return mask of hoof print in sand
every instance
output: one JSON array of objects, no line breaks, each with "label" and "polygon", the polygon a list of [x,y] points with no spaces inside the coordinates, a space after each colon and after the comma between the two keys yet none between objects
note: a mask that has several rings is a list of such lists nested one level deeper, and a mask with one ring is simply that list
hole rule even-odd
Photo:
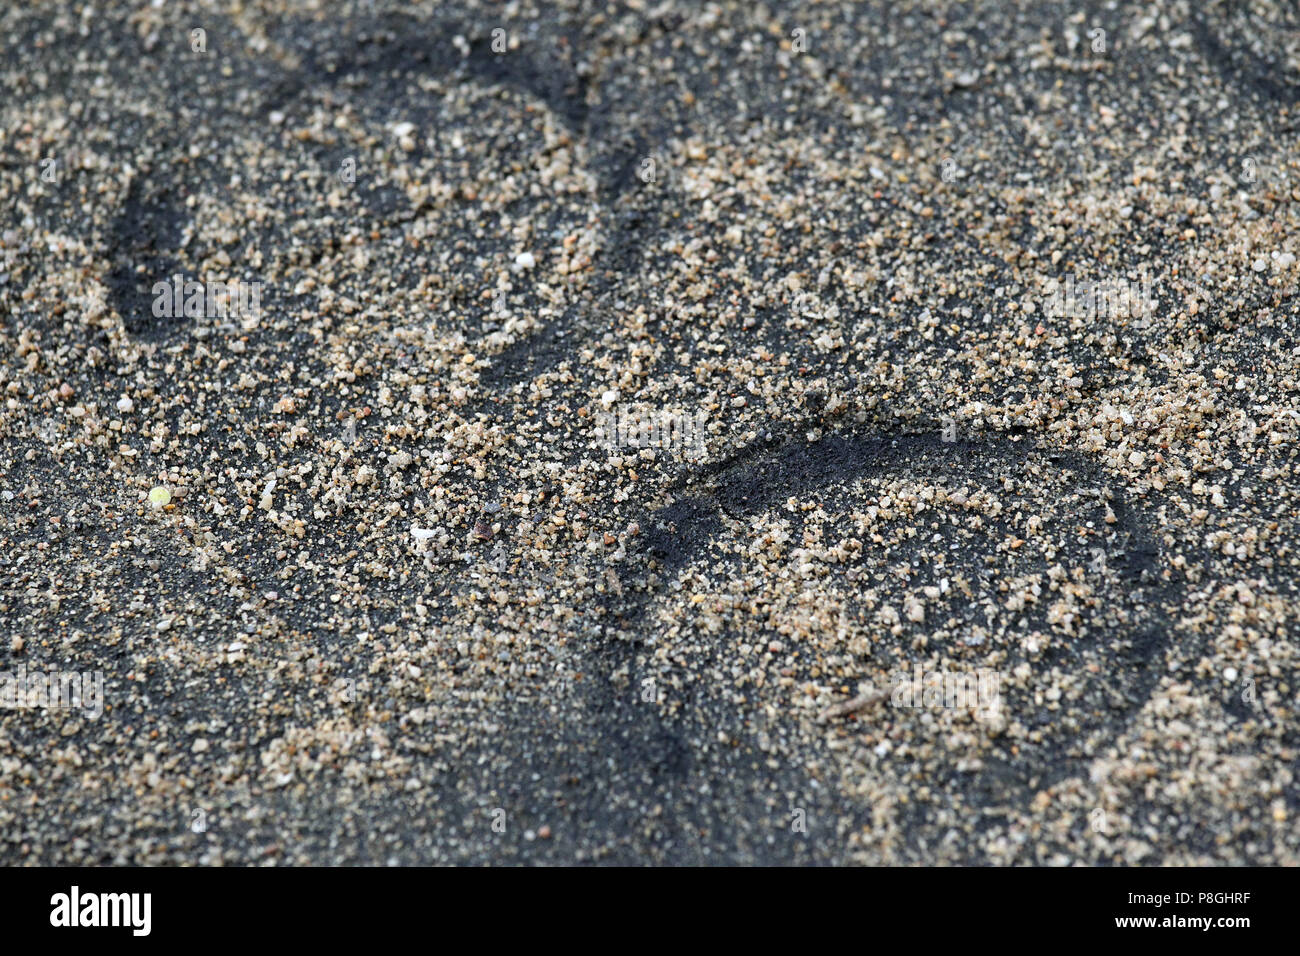
[{"label": "hoof print in sand", "polygon": [[[839,688],[869,685],[884,696],[822,713],[828,739],[847,734],[861,745],[833,751],[847,779],[855,774],[892,774],[902,787],[922,769],[928,786],[910,794],[917,824],[946,807],[1017,804],[1065,777],[1081,774],[1150,694],[1180,601],[1180,588],[1163,569],[1157,538],[1145,503],[1125,501],[1090,459],[999,437],[950,444],[933,435],[832,436],[755,455],[718,473],[653,516],[643,547],[658,581],[621,611],[644,645],[643,671],[706,643],[716,660],[739,662],[739,670],[717,665],[725,683],[711,689],[720,721],[743,739],[762,716],[735,709],[731,686],[751,700],[755,683],[785,683],[786,720],[810,724],[827,705],[808,698],[809,686],[832,688],[834,703],[844,704]],[[667,662],[658,679],[672,680]]]}]

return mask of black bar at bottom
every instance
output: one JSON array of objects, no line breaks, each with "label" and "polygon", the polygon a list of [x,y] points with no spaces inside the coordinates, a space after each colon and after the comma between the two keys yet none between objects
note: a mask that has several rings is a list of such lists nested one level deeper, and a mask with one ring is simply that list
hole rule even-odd
[{"label": "black bar at bottom", "polygon": [[1224,943],[1248,940],[1262,928],[1273,938],[1293,921],[1282,913],[1295,885],[1294,872],[1275,869],[894,869],[838,870],[727,869],[723,872],[683,869],[674,871],[563,869],[541,875],[523,869],[256,869],[0,869],[0,898],[9,939],[37,936],[176,942],[341,945],[378,942],[391,934],[470,933],[495,946],[512,936],[535,943],[557,933],[572,939],[616,941],[600,926],[620,926],[646,941],[680,939],[689,925],[721,933],[731,945],[752,938],[762,944],[769,933],[785,930],[804,937],[811,948],[842,944],[820,937],[823,932],[883,942],[909,923],[927,943],[970,943],[979,938],[1030,942],[1140,939],[1183,943],[1193,936]]}]

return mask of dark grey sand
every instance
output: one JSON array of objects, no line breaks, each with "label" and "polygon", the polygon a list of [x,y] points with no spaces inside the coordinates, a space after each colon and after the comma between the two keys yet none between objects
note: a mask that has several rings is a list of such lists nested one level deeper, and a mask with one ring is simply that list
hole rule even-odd
[{"label": "dark grey sand", "polygon": [[[1300,861],[1297,776],[1300,372],[1300,10],[1294,2],[1077,4],[795,3],[332,4],[294,3],[7,3],[0,15],[0,670],[102,672],[104,709],[0,709],[0,862],[7,864],[703,863],[1290,864]],[[632,406],[707,416],[702,452],[603,445],[601,415]],[[152,287],[173,276],[262,283],[258,315],[155,317]],[[1000,709],[897,705],[896,674],[998,673]],[[1050,282],[1148,282],[1155,304],[1146,315],[1050,314]]]}]

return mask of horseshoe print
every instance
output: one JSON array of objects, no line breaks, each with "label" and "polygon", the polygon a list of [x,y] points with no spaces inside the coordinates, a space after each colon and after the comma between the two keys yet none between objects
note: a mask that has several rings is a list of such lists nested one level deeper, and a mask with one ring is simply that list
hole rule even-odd
[{"label": "horseshoe print", "polygon": [[[252,806],[301,821],[305,859],[351,840],[350,860],[404,861],[566,860],[594,845],[598,862],[715,863],[988,862],[988,842],[946,846],[955,817],[1007,839],[1057,795],[1090,788],[1161,698],[1174,666],[1197,660],[1215,639],[1182,619],[1193,589],[1220,583],[1214,555],[1182,562],[1169,517],[1187,515],[1186,498],[1150,480],[1129,481],[1099,454],[1035,426],[925,424],[946,412],[897,374],[918,336],[974,383],[963,336],[998,334],[983,311],[1021,305],[1033,267],[1002,258],[991,231],[1032,246],[1048,234],[1071,257],[1093,240],[1068,210],[1045,213],[1019,180],[999,184],[973,221],[934,216],[887,158],[953,140],[889,107],[903,134],[843,161],[826,129],[811,160],[754,166],[739,121],[734,142],[671,141],[683,155],[663,159],[673,122],[612,93],[591,55],[592,32],[568,27],[526,34],[502,54],[488,25],[447,15],[364,14],[341,22],[307,12],[275,20],[208,20],[202,52],[183,33],[159,42],[184,65],[149,114],[137,89],[96,105],[139,144],[110,176],[85,164],[82,179],[100,188],[27,203],[57,224],[80,201],[110,205],[103,229],[84,238],[94,269],[69,256],[56,281],[85,270],[97,358],[75,387],[104,393],[89,414],[49,413],[14,461],[98,426],[103,473],[70,478],[59,504],[129,515],[144,561],[117,633],[66,641],[77,654],[115,661],[126,704],[104,719],[122,733],[163,712],[213,800],[238,795],[239,813],[163,807],[166,783],[143,752],[129,751],[130,780],[161,819],[173,813],[186,851],[221,833],[250,847],[262,839]],[[670,371],[698,380],[713,409],[705,462],[596,448],[592,416],[666,382]],[[1174,312],[1123,340],[1040,328],[1028,309],[1008,321],[1043,339],[1037,358],[1070,360],[1077,409],[1122,388],[1136,366],[1163,382]],[[246,323],[153,315],[151,283],[178,273],[264,281],[263,314]],[[1284,326],[1265,336],[1250,316],[1286,299],[1264,274],[1228,306],[1192,323],[1214,362],[1294,344]],[[878,695],[925,673],[995,674],[999,705],[987,721],[968,707],[912,707]],[[778,381],[819,380],[806,408],[759,408],[741,422],[726,416],[761,391],[717,371],[724,347],[738,360],[765,352]],[[677,279],[693,242],[716,274],[699,279],[701,309],[738,318],[728,343],[638,272]],[[785,250],[786,209],[833,194],[848,208],[808,226],[835,248],[823,270]],[[914,273],[937,245],[989,288],[915,288]],[[1021,369],[980,379],[985,407],[1003,409],[1046,379]],[[134,574],[107,522],[81,544],[123,579]],[[639,20],[657,59],[675,55],[676,13]],[[810,69],[834,110],[850,66],[830,56]],[[960,84],[918,79],[928,103],[983,82],[962,72]],[[1243,472],[1259,487],[1275,474],[1260,437]],[[727,196],[708,176],[722,168],[750,178],[751,195]],[[982,187],[918,161],[946,196]],[[1266,99],[1287,100],[1286,79],[1246,78]],[[688,112],[707,92],[707,79],[671,94]],[[18,739],[35,752],[60,729],[42,723]],[[23,315],[54,349],[58,317]],[[807,81],[786,55],[777,89]],[[815,827],[816,839],[791,838],[790,814]],[[1138,214],[1132,247],[1161,232]],[[149,42],[149,13],[120,42]],[[753,42],[719,26],[719,49]],[[1094,843],[1083,859],[1111,861],[1117,851]],[[1126,268],[1138,254],[1122,247],[1106,265]],[[1197,38],[1223,69],[1215,32]],[[733,231],[779,254],[767,263]],[[220,115],[193,109],[222,91]],[[1061,829],[1088,839],[1082,814]],[[932,305],[953,320],[925,326]]]}]

